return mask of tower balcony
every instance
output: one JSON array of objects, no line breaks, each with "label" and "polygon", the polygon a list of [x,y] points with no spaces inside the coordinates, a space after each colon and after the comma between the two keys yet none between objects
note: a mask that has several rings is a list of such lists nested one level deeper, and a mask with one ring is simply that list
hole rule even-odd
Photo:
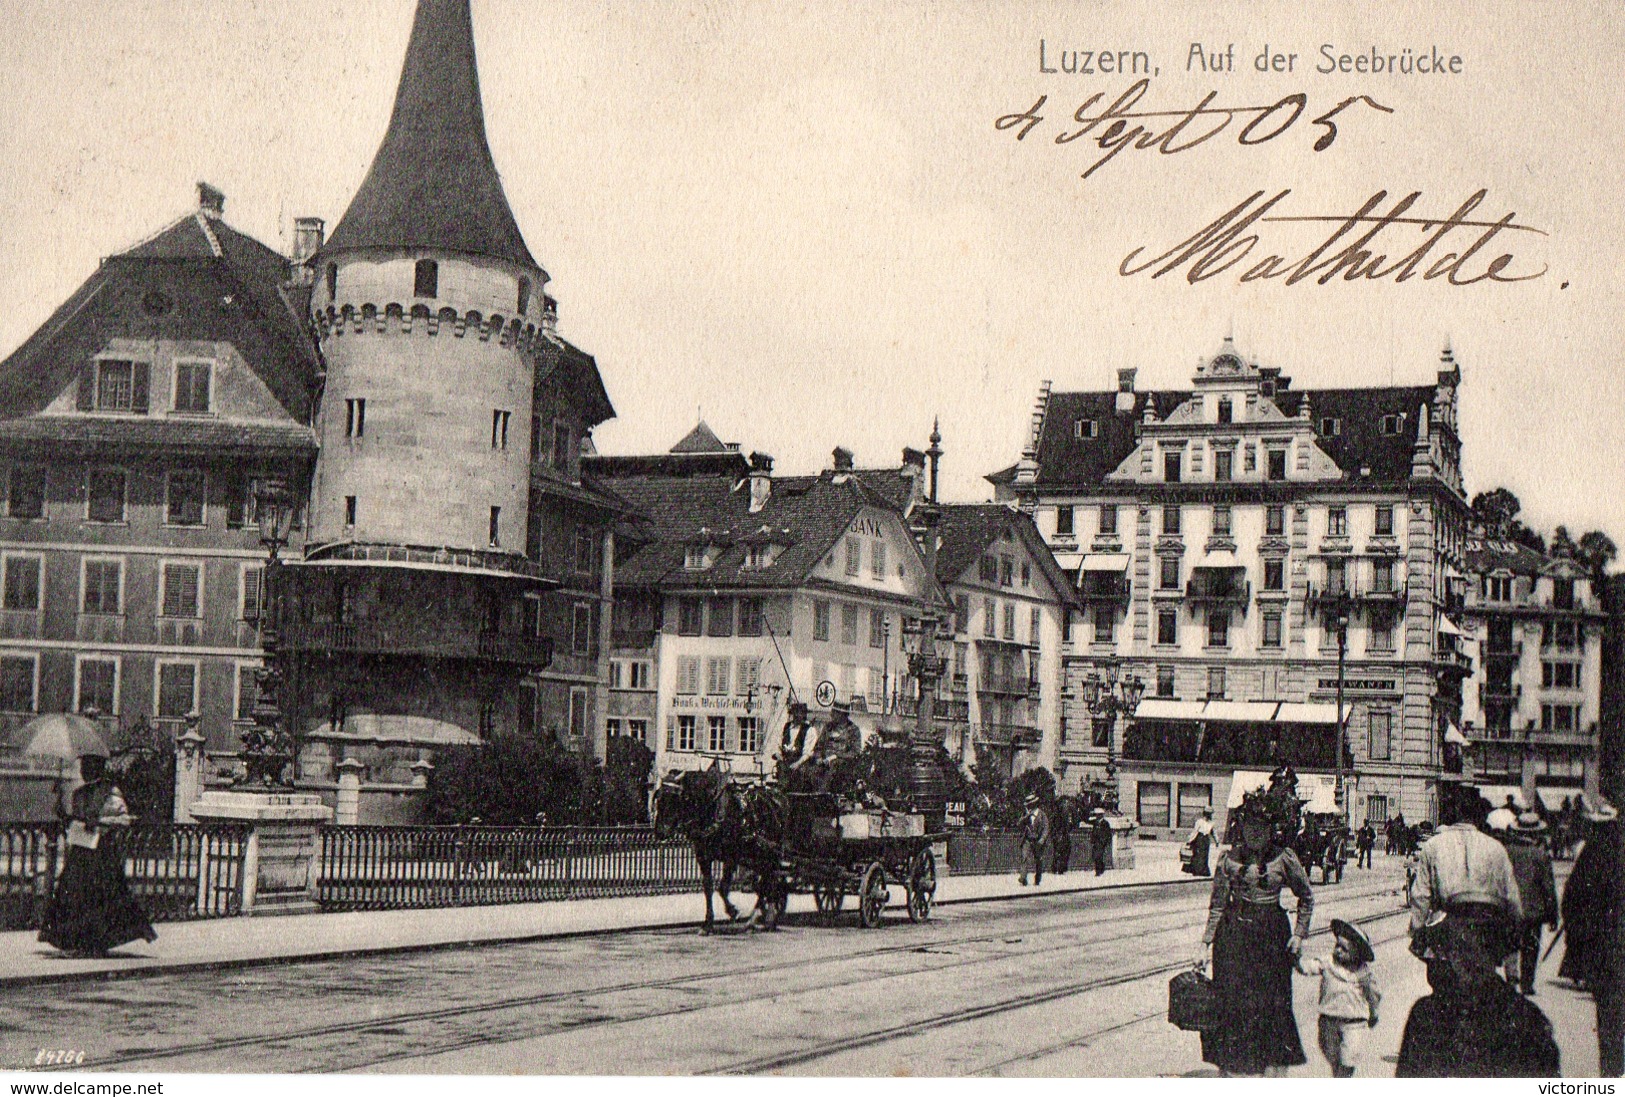
[{"label": "tower balcony", "polygon": [[311,654],[418,657],[457,660],[473,660],[543,669],[553,662],[553,643],[550,638],[484,631],[469,633],[428,632],[416,629],[402,629],[371,623],[325,623],[287,622],[278,632],[284,650]]}]

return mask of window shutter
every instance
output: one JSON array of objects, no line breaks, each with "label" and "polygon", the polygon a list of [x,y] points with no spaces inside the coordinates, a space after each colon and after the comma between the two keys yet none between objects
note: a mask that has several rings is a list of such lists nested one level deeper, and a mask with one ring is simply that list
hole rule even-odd
[{"label": "window shutter", "polygon": [[674,751],[676,748],[676,733],[677,719],[675,715],[668,715],[667,726],[666,747],[667,751]]},{"label": "window shutter", "polygon": [[96,371],[96,366],[94,362],[88,362],[83,365],[79,373],[77,399],[77,411],[89,411],[94,409],[94,395]]},{"label": "window shutter", "polygon": [[150,363],[133,363],[132,378],[131,411],[137,414],[147,414],[149,407],[150,375]]},{"label": "window shutter", "polygon": [[255,622],[261,617],[263,567],[251,567],[243,570],[242,577],[241,617],[243,621]]}]

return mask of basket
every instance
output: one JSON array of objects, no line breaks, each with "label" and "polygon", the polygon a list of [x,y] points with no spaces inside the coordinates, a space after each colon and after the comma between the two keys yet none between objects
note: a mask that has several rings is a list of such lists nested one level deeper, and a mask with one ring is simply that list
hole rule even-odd
[{"label": "basket", "polygon": [[1181,1030],[1203,1032],[1212,1030],[1217,1025],[1217,996],[1209,979],[1201,971],[1189,970],[1174,976],[1169,983],[1168,1021]]},{"label": "basket", "polygon": [[1194,850],[1190,845],[1181,846],[1178,852],[1178,856],[1181,866],[1188,866],[1193,863],[1194,857]]}]

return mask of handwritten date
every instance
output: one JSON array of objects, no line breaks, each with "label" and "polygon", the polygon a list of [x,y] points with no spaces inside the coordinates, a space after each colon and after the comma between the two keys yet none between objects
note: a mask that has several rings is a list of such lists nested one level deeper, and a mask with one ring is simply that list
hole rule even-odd
[{"label": "handwritten date", "polygon": [[[1082,140],[1102,153],[1081,175],[1085,180],[1125,150],[1155,150],[1166,156],[1192,150],[1236,124],[1242,124],[1236,139],[1243,147],[1264,144],[1291,130],[1308,109],[1308,96],[1298,92],[1266,105],[1238,107],[1211,106],[1219,93],[1210,91],[1197,105],[1186,110],[1134,110],[1149,88],[1149,79],[1140,79],[1099,112],[1096,107],[1106,95],[1097,92],[1078,107],[1052,140],[1059,146]],[[1322,129],[1313,145],[1314,152],[1324,151],[1336,141],[1339,131],[1335,120],[1346,110],[1357,105],[1389,115],[1394,110],[1363,95],[1346,98],[1308,123]],[[998,131],[1013,131],[1020,142],[1047,120],[1043,113],[1049,97],[1042,94],[1030,108],[999,117],[994,123]]]}]

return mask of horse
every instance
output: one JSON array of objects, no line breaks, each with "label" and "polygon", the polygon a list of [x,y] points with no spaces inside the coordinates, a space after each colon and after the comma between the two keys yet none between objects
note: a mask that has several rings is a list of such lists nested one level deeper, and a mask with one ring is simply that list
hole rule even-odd
[{"label": "horse", "polygon": [[[741,864],[754,870],[758,883],[758,904],[751,923],[765,919],[769,930],[774,927],[785,902],[777,858],[761,831],[771,829],[779,814],[765,794],[742,796],[729,779],[717,769],[668,775],[655,794],[654,828],[659,838],[681,835],[691,842],[699,868],[706,904],[704,931],[709,932],[714,926],[713,890],[720,897],[729,920],[738,920],[739,911],[729,898],[734,875]],[[713,864],[721,865],[720,876],[713,874]]]}]

